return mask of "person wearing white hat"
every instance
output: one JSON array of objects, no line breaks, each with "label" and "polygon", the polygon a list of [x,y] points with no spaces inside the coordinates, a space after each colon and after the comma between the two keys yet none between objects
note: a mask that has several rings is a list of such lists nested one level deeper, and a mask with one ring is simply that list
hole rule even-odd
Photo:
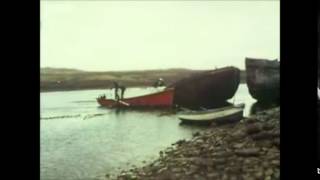
[{"label": "person wearing white hat", "polygon": [[164,86],[165,84],[163,79],[161,78],[160,78],[155,82],[154,87],[156,88],[160,86]]}]

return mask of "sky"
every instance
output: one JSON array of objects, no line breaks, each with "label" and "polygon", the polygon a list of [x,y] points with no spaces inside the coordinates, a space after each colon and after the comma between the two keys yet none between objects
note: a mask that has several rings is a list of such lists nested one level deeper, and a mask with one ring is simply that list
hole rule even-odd
[{"label": "sky", "polygon": [[227,66],[235,66],[241,69],[245,67],[244,61],[246,57],[274,59],[280,59],[280,14],[279,1],[165,1],[122,1],[118,2],[112,1],[41,1],[40,32],[40,67],[73,68],[90,71],[146,70],[151,69],[185,68],[192,69],[212,69]]}]

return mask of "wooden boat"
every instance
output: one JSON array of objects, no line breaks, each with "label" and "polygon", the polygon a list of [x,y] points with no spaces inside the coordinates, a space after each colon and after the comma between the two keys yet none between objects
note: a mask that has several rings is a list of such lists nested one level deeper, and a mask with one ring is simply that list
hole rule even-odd
[{"label": "wooden boat", "polygon": [[238,121],[242,119],[243,115],[244,104],[239,104],[241,105],[233,106],[229,106],[221,108],[213,109],[198,111],[190,111],[179,113],[178,116],[179,119],[186,123],[190,122],[195,123],[210,123],[214,122],[218,124],[220,124]]},{"label": "wooden boat", "polygon": [[280,96],[280,64],[278,60],[257,59],[251,58],[246,58],[245,62],[246,66],[246,79],[248,88],[250,93],[252,97],[259,101],[264,102],[279,102]]},{"label": "wooden boat", "polygon": [[175,87],[174,104],[192,109],[196,108],[201,106],[207,108],[214,108],[224,106],[226,105],[226,101],[234,96],[240,82],[240,69],[233,67],[227,67],[215,70],[211,70],[199,73],[183,79],[175,83],[168,86],[169,88]]},{"label": "wooden boat", "polygon": [[174,89],[172,88],[168,88],[170,89],[166,89],[163,91],[136,97],[126,98],[119,101],[117,101],[113,99],[107,99],[105,96],[97,98],[97,101],[101,106],[110,108],[121,107],[170,107],[173,105],[173,101]]}]

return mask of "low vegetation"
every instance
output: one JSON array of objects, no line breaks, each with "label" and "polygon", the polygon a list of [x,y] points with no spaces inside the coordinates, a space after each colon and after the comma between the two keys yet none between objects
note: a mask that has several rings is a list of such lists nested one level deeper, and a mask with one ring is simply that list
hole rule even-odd
[{"label": "low vegetation", "polygon": [[[134,71],[116,71],[98,72],[84,71],[75,69],[57,68],[41,68],[40,73],[40,91],[56,91],[69,90],[92,89],[99,89],[110,88],[113,86],[112,81],[120,82],[125,85],[129,87],[138,86],[152,86],[155,81],[159,78],[163,78],[166,84],[170,84],[190,75],[201,72],[201,70],[179,69],[154,70]],[[245,73],[243,70],[241,73],[241,83],[245,82]]]}]

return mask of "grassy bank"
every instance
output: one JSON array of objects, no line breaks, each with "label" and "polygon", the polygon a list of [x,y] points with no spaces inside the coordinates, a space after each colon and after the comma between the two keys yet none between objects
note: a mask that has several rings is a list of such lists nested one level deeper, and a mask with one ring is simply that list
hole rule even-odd
[{"label": "grassy bank", "polygon": [[[73,69],[53,68],[41,68],[40,75],[40,89],[42,92],[51,91],[83,90],[86,89],[104,89],[113,87],[112,81],[120,82],[124,84],[128,87],[147,86],[152,86],[155,81],[160,77],[164,79],[166,84],[170,84],[175,82],[181,79],[189,76],[193,74],[201,72],[200,70],[178,69],[155,70],[137,71],[119,71],[97,72],[92,72]],[[245,73],[243,70],[241,73],[241,83],[245,83]]]}]

